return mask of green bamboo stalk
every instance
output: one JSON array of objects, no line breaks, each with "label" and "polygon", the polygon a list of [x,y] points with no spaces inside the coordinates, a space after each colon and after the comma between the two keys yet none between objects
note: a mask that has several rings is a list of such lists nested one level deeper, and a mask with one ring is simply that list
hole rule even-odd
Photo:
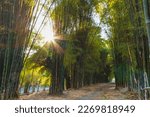
[{"label": "green bamboo stalk", "polygon": [[150,47],[150,15],[149,6],[150,8],[149,4],[149,0],[143,0],[144,12],[146,24],[147,28],[147,32],[149,44],[149,49]]},{"label": "green bamboo stalk", "polygon": [[[56,0],[53,0],[48,9],[46,12],[46,13],[43,19],[41,24],[40,25],[36,34],[35,35],[29,48],[29,50],[26,55],[24,60],[24,64],[26,62],[27,58],[28,58],[32,48],[33,48],[35,41],[36,43],[36,36],[37,38],[38,34],[40,34],[40,33],[43,28],[45,23],[44,23],[46,19],[49,14],[50,9],[51,11],[52,6]],[[42,10],[40,10],[40,12],[37,17],[37,20],[35,21],[35,25],[36,23],[39,18],[39,17],[42,12]],[[29,38],[30,38],[31,35],[29,35],[28,39]],[[40,9],[43,9],[44,5],[43,7]],[[33,31],[31,29],[31,32],[30,33]],[[46,4],[46,3],[47,2],[43,3]],[[34,24],[33,27],[35,26]]]},{"label": "green bamboo stalk", "polygon": [[[0,74],[1,74],[0,83],[0,99],[13,99],[16,97],[16,93],[19,85],[19,77],[22,67],[23,61],[24,59],[22,55],[24,54],[23,43],[24,43],[28,33],[29,33],[29,28],[28,24],[30,24],[31,23],[29,19],[31,18],[30,14],[32,11],[32,6],[29,5],[24,2],[24,0],[8,0],[7,2],[3,1],[2,2],[3,6],[2,7],[0,21],[0,25],[2,25],[4,26],[6,31],[4,32],[2,32],[3,37],[0,38],[0,40],[3,40],[4,48],[3,46],[4,53],[3,53],[1,58],[3,62],[3,64],[0,63],[1,67]],[[28,17],[28,19],[25,18]]]}]

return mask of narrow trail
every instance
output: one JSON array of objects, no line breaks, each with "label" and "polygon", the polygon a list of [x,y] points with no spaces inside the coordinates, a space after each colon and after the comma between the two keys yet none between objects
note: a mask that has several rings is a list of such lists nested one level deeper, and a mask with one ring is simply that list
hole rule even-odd
[{"label": "narrow trail", "polygon": [[115,87],[114,84],[99,84],[98,86],[94,86],[93,91],[91,91],[88,95],[82,96],[76,99],[81,100],[96,100],[103,99],[101,100],[106,99],[125,99],[124,95],[120,92],[116,90],[115,91]]},{"label": "narrow trail", "polygon": [[50,96],[47,91],[43,91],[41,92],[28,95],[20,96],[20,99],[31,100],[130,100],[137,99],[136,95],[132,93],[127,91],[126,89],[116,90],[115,88],[115,84],[111,83],[102,83],[100,84],[93,85],[85,87],[84,87],[80,89],[76,90],[71,89],[71,90],[64,91],[63,95],[59,96]]}]

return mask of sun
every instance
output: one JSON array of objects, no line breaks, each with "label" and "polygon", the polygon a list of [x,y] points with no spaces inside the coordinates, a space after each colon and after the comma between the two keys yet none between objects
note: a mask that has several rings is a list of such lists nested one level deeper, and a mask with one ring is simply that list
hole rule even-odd
[{"label": "sun", "polygon": [[44,34],[43,33],[44,38],[44,42],[54,42],[54,33],[51,31],[46,30]]},{"label": "sun", "polygon": [[45,25],[41,33],[43,37],[44,40],[43,40],[45,43],[50,42],[54,42],[55,40],[53,28],[52,21],[48,21]]}]

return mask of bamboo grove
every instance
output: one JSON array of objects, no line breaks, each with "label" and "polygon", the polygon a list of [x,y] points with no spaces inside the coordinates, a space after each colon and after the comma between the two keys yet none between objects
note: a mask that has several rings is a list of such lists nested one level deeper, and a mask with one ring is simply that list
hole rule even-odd
[{"label": "bamboo grove", "polygon": [[[69,88],[77,89],[87,85],[93,84],[101,82],[108,82],[108,77],[110,73],[110,65],[107,61],[108,55],[108,49],[104,47],[107,45],[101,37],[100,34],[100,27],[96,25],[92,18],[93,18],[93,10],[96,3],[98,2],[94,1],[90,2],[78,0],[74,1],[75,0],[63,0],[61,1],[55,1],[54,6],[56,7],[52,10],[51,17],[54,22],[54,31],[55,35],[57,38],[49,47],[50,50],[48,56],[42,64],[47,70],[51,72],[51,77],[52,77],[50,82],[51,84],[49,90],[49,94],[62,94],[64,89],[71,89]],[[99,78],[100,74],[102,78]]]},{"label": "bamboo grove", "polygon": [[[24,93],[29,93],[32,87],[32,92],[39,91],[40,87],[43,86],[45,91],[48,86],[49,91],[49,95],[62,95],[64,90],[72,89],[76,89],[93,84],[99,83],[108,82],[115,78],[116,89],[124,87],[128,88],[128,90],[135,92],[139,94],[139,99],[145,99],[149,98],[148,91],[149,87],[150,77],[150,9],[150,0],[1,0],[0,3],[0,99],[17,99],[19,95],[19,90],[24,87]],[[54,37],[55,40],[41,44],[43,38],[40,33],[47,21],[52,20]],[[101,22],[96,22],[96,14]],[[41,15],[43,18],[40,25],[37,21],[41,20]],[[103,37],[104,33],[108,37]],[[39,24],[39,28],[35,27]]]},{"label": "bamboo grove", "polygon": [[116,80],[116,87],[128,87],[128,89],[133,91],[138,92],[140,100],[143,97],[147,97],[147,91],[143,91],[144,87],[149,87],[150,77],[150,68],[149,47],[149,42],[148,37],[150,33],[149,32],[149,23],[147,24],[148,34],[146,30],[146,29],[144,13],[144,8],[146,17],[146,21],[148,21],[150,16],[149,11],[149,6],[150,4],[148,0],[121,0],[117,1],[117,0],[112,1],[106,0],[101,3],[106,5],[103,9],[102,18],[103,22],[107,24],[110,30],[106,32],[110,35],[110,39],[112,47],[112,51],[114,60],[114,72]]},{"label": "bamboo grove", "polygon": [[1,0],[0,3],[0,99],[12,99],[16,97],[19,84],[19,78],[20,74],[23,64],[24,57],[25,55],[25,51],[27,47],[28,41],[29,28],[30,26],[31,18],[33,10],[33,1],[31,2],[26,1],[22,0]]}]

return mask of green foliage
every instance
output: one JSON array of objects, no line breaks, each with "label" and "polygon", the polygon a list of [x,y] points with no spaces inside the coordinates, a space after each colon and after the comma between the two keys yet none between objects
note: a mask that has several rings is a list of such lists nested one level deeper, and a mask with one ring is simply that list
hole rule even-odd
[{"label": "green foliage", "polygon": [[[149,55],[149,48],[147,42],[148,42],[147,37],[145,31],[145,26],[144,21],[145,23],[143,11],[142,0],[111,0],[113,1],[107,0],[103,0],[96,6],[96,10],[100,15],[102,24],[105,24],[107,28],[106,32],[108,36],[110,41],[111,49],[113,60],[113,68],[114,74],[116,81],[116,85],[117,87],[122,86],[126,86],[131,90],[139,88],[135,82],[137,79],[140,84],[142,88],[143,82],[143,79],[142,75],[145,71],[148,75],[149,73],[149,63],[146,61],[149,61],[149,58],[147,58]],[[111,56],[110,59],[112,59]],[[136,80],[135,78],[136,75]]]},{"label": "green foliage", "polygon": [[76,63],[76,59],[77,53],[76,53],[73,51],[74,47],[73,49],[73,44],[71,41],[68,45],[66,51],[65,49],[64,62],[65,67],[68,67],[73,64]]},{"label": "green foliage", "polygon": [[24,3],[29,6],[30,6],[30,7],[35,5],[35,0],[24,0]]}]

